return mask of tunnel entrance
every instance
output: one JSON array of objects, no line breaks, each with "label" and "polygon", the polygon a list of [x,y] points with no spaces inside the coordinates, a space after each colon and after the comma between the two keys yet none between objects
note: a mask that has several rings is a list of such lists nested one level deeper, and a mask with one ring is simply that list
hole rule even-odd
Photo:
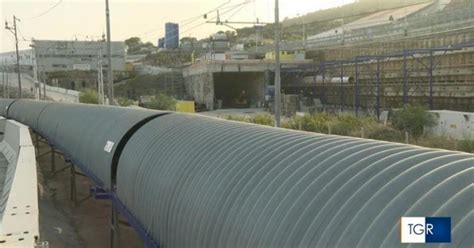
[{"label": "tunnel entrance", "polygon": [[251,108],[260,107],[264,101],[265,83],[264,72],[225,72],[223,73],[214,73],[213,77],[214,79],[214,88],[215,102],[217,103],[216,108],[222,107],[223,108]]}]

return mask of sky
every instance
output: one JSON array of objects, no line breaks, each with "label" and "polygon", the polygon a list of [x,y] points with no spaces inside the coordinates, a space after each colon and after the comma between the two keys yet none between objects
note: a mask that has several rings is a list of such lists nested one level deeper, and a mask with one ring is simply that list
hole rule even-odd
[{"label": "sky", "polygon": [[[149,41],[156,45],[158,38],[164,36],[164,22],[176,22],[181,23],[180,37],[191,36],[201,38],[206,37],[220,30],[228,30],[227,28],[213,24],[207,24],[201,16],[221,5],[225,4],[220,10],[221,14],[227,12],[228,21],[252,21],[258,18],[263,22],[274,22],[274,0],[110,0],[112,40],[124,40],[133,36],[138,36],[144,41]],[[11,51],[15,49],[14,42],[14,36],[4,28],[5,19],[11,24],[14,15],[22,21],[17,23],[20,42],[20,49],[29,49],[30,39],[76,40],[97,40],[105,31],[105,0],[0,0],[0,17],[2,21],[0,52]],[[293,17],[320,9],[324,9],[351,2],[354,0],[280,0],[280,13],[282,21],[285,17]],[[194,22],[182,22],[195,16]],[[215,16],[215,11],[209,14],[210,19]],[[247,4],[238,5],[247,2]]]}]

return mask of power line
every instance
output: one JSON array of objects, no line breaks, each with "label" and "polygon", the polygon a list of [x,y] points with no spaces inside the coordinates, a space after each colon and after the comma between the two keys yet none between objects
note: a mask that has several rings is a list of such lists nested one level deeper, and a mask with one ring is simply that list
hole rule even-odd
[{"label": "power line", "polygon": [[[220,17],[222,17],[228,14],[231,13],[231,16],[232,16],[241,10],[246,5],[254,1],[255,0],[246,0],[244,1],[234,5],[228,6],[224,8],[227,11],[220,13]],[[206,24],[207,24],[207,21],[200,23],[189,28],[185,30],[181,29],[180,30],[179,34],[172,36],[168,38],[173,38],[180,35],[187,33],[193,30]],[[130,47],[128,48],[131,49],[144,46],[142,45],[144,44],[138,44],[138,45]],[[127,55],[131,55],[138,54],[141,52],[139,51],[135,51],[137,52],[127,53]],[[217,15],[206,20],[216,20],[218,16]],[[185,25],[181,26],[181,28],[187,26],[194,22],[192,22]],[[211,13],[218,9],[213,9],[215,10],[209,11],[206,13]],[[203,18],[203,14],[198,17]],[[236,12],[236,7],[239,7]],[[191,20],[191,17],[190,19],[187,20]]]},{"label": "power line", "polygon": [[[224,3],[213,9],[201,14],[178,22],[180,24],[180,28],[183,28],[188,26],[197,21],[205,16],[205,15],[210,14],[218,10],[227,10],[220,14],[223,15],[230,12],[231,12],[235,10],[235,8],[245,5],[256,0],[246,0],[240,3],[228,6],[224,6],[230,3],[232,1],[228,1]],[[162,27],[160,28],[154,29],[140,33],[136,35],[135,36],[139,37],[145,35],[156,32],[161,31],[165,28]],[[210,20],[218,18],[217,17],[217,16],[212,18]]]},{"label": "power line", "polygon": [[243,11],[241,10],[247,6],[243,5],[241,6],[239,7],[241,8],[236,9],[236,11],[230,15],[230,16],[225,19],[228,20],[233,17],[241,11]]},{"label": "power line", "polygon": [[[229,6],[225,6],[232,1],[228,1],[209,11],[208,11],[201,15],[186,19],[179,23],[184,23],[181,28],[188,26],[195,22],[201,18],[203,18],[204,14],[209,14],[215,11],[220,8],[225,11],[221,12],[221,17],[231,13],[231,17],[238,13],[243,8],[248,4],[256,0],[245,0],[245,1]],[[189,28],[185,30],[180,31],[178,35],[181,35],[193,30],[206,24],[206,22],[202,22]],[[128,48],[131,49],[139,47],[143,47],[143,44],[139,44]],[[209,20],[213,20],[217,19],[217,15],[208,19]],[[145,34],[151,32],[146,32],[135,36],[139,37]],[[23,41],[31,41],[33,40],[23,38]],[[165,28],[162,28],[151,31],[152,32],[163,29]],[[127,55],[132,55],[136,53],[131,53]],[[62,0],[56,4],[58,5]],[[53,10],[51,7],[49,11]],[[112,51],[115,52],[117,51]]]},{"label": "power line", "polygon": [[29,18],[25,19],[28,20],[30,20],[35,19],[41,17],[45,15],[54,9],[58,6],[63,2],[63,0],[59,0],[58,2],[49,8],[45,11],[36,16]]},{"label": "power line", "polygon": [[[213,12],[217,10],[218,9],[223,7],[231,2],[230,0],[228,0],[228,1],[211,10],[196,16],[183,20],[178,22],[181,26],[182,27],[188,26],[190,24],[198,20],[204,16],[205,15]],[[162,27],[160,28],[158,28],[143,32],[136,35],[134,36],[140,36],[151,33],[161,31],[165,28]],[[233,7],[235,6],[231,6],[229,7]]]}]

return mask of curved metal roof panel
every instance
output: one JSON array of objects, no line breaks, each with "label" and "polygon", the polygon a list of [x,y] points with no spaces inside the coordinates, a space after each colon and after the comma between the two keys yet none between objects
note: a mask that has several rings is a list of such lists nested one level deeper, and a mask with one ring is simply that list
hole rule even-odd
[{"label": "curved metal roof panel", "polygon": [[49,105],[54,102],[42,101],[37,101],[25,99],[18,99],[11,104],[8,111],[8,117],[24,124],[32,128],[33,129],[37,129],[38,123],[38,119],[41,114]]},{"label": "curved metal roof panel", "polygon": [[474,155],[364,139],[300,132],[221,120],[196,115],[178,114],[169,114],[148,122],[135,133],[126,144],[118,162],[117,183],[117,195],[154,239],[166,247],[389,247],[400,246],[400,216],[451,216],[453,225],[453,242],[455,246],[466,242],[474,232],[465,230],[472,217],[472,188],[474,168]]},{"label": "curved metal roof panel", "polygon": [[65,154],[86,170],[103,186],[110,189],[111,185],[114,158],[114,154],[126,141],[129,135],[144,122],[166,113],[164,112],[145,110],[141,110],[117,107],[80,104],[54,103],[43,110],[38,120],[37,132],[49,140],[51,144],[64,151]]},{"label": "curved metal roof panel", "polygon": [[7,99],[1,98],[0,101],[0,116],[7,118],[8,116],[7,117],[9,107],[12,103],[16,101],[15,99]]}]

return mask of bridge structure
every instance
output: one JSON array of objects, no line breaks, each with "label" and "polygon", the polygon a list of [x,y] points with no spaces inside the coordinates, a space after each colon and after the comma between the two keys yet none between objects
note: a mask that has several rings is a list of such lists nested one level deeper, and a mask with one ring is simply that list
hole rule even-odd
[{"label": "bridge structure", "polygon": [[29,126],[32,131],[46,140],[54,151],[60,151],[75,169],[82,171],[95,182],[95,197],[112,201],[111,240],[113,245],[118,245],[120,230],[119,214],[124,216],[137,231],[147,247],[392,247],[400,245],[400,217],[439,216],[451,218],[452,246],[469,247],[474,241],[472,202],[474,163],[474,154],[426,148],[403,144],[347,137],[295,131],[224,120],[197,115],[106,106],[44,102],[28,100],[0,100],[0,109],[3,116]]}]

